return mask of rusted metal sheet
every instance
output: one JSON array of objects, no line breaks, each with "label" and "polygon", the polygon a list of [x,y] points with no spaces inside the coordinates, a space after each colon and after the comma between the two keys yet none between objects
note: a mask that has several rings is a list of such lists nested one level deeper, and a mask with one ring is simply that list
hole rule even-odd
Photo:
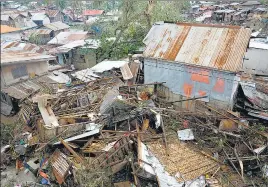
[{"label": "rusted metal sheet", "polygon": [[54,174],[59,184],[62,184],[64,181],[69,171],[70,167],[69,162],[68,164],[67,159],[66,155],[65,155],[58,150],[56,150],[53,154],[51,159],[51,163],[53,171]]},{"label": "rusted metal sheet", "polygon": [[159,58],[166,60],[190,64],[199,66],[203,66],[215,69],[230,71],[234,72],[238,71],[241,67],[243,59],[251,33],[250,29],[234,26],[226,26],[194,24],[175,24],[163,23],[154,25],[143,41],[146,45],[146,48],[144,52],[144,57]]}]

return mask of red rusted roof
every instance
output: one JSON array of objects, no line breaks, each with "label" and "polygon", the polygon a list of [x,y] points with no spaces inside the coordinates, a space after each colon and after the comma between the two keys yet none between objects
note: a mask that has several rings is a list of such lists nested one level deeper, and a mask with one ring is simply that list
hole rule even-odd
[{"label": "red rusted roof", "polygon": [[236,72],[241,68],[243,60],[251,34],[250,29],[237,26],[227,26],[215,25],[195,24],[179,23],[175,24],[166,23],[162,24],[158,24],[153,26],[147,35],[143,42],[146,44],[146,48],[144,52],[144,57],[158,58],[171,61],[207,67],[216,69]]},{"label": "red rusted roof", "polygon": [[105,10],[85,10],[83,14],[85,16],[93,16],[102,15],[104,11]]}]

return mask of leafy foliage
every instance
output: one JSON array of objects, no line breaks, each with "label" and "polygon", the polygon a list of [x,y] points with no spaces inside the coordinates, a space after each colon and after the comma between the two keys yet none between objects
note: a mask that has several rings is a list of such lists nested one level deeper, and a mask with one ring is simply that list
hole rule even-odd
[{"label": "leafy foliage", "polygon": [[[115,9],[118,9],[121,14],[117,15],[120,19],[116,22],[106,22],[102,19],[99,19],[95,24],[91,25],[91,29],[87,28],[86,30],[92,31],[92,27],[98,28],[101,32],[101,35],[98,36],[101,42],[101,49],[98,49],[97,56],[100,61],[108,58],[111,59],[119,59],[127,57],[128,54],[134,52],[138,49],[143,46],[142,40],[146,35],[154,22],[159,21],[181,21],[181,12],[189,6],[189,2],[184,0],[180,1],[171,1],[167,2],[159,1],[155,1],[151,4],[148,3],[148,1],[136,1],[122,0],[114,2],[112,7],[116,6]],[[94,3],[94,7],[97,8],[109,7],[108,3],[103,1],[101,2],[97,1]]]}]

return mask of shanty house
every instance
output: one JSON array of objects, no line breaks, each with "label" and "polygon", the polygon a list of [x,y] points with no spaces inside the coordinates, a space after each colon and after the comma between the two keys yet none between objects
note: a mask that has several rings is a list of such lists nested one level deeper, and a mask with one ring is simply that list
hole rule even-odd
[{"label": "shanty house", "polygon": [[41,75],[47,72],[48,72],[48,61],[50,60],[54,60],[55,58],[54,56],[48,55],[43,54],[33,50],[32,44],[28,44],[32,46],[28,47],[27,48],[27,44],[19,44],[25,47],[17,46],[10,48],[8,47],[2,50],[1,51],[1,85],[6,86],[18,82],[22,79],[27,79],[31,75]]},{"label": "shanty house", "polygon": [[11,16],[15,22],[15,26],[19,28],[22,28],[26,26],[26,17],[22,14],[11,14]]},{"label": "shanty house", "polygon": [[31,42],[31,43],[44,45],[48,43],[46,42],[49,42],[53,36],[52,30],[48,29],[36,29],[32,30],[29,30],[25,31],[22,35],[23,36],[22,38],[23,40]]},{"label": "shanty house", "polygon": [[61,11],[57,10],[47,10],[46,13],[49,18],[51,23],[56,22],[63,22],[63,17],[64,15]]},{"label": "shanty house", "polygon": [[71,27],[70,26],[60,21],[56,22],[50,23],[49,24],[45,24],[43,27],[47,29],[52,30],[52,37],[54,37],[60,33],[61,32],[69,31],[67,30]]},{"label": "shanty house", "polygon": [[11,16],[9,15],[2,15],[1,13],[1,25],[7,25],[8,26],[15,27],[15,22]]},{"label": "shanty house", "polygon": [[59,64],[73,64],[75,68],[79,70],[83,69],[90,68],[97,64],[96,50],[99,48],[100,42],[97,40],[91,39],[87,39],[85,40],[77,40],[61,46],[55,48],[51,50],[50,49],[50,54],[56,55],[58,60]]},{"label": "shanty house", "polygon": [[42,54],[42,50],[37,45],[36,49],[32,44],[19,43],[15,42],[10,42],[8,43],[1,43],[1,113],[5,115],[9,115],[13,110],[17,110],[18,107],[17,100],[22,99],[26,97],[31,93],[41,88],[30,81],[26,81],[31,77],[33,77],[36,75],[42,75],[48,72],[48,64],[49,60],[55,60],[54,56]]},{"label": "shanty house", "polygon": [[[221,108],[232,108],[237,86],[237,73],[242,67],[243,60],[250,37],[251,30],[237,26],[222,26],[199,24],[177,23],[178,24],[164,23],[152,25],[153,26],[143,41],[146,46],[144,53],[144,69],[145,83],[160,82],[165,82],[164,85],[173,93],[180,96],[181,99],[185,98],[206,97],[201,99],[213,105],[215,103]],[[190,107],[189,105],[184,107]]]}]

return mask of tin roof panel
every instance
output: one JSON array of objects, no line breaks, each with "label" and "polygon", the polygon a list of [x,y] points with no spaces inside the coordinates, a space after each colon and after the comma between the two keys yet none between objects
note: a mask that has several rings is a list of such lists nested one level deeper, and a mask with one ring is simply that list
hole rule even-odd
[{"label": "tin roof panel", "polygon": [[143,41],[146,45],[144,52],[144,57],[159,58],[166,60],[190,64],[234,72],[239,70],[242,64],[243,57],[246,51],[247,45],[250,38],[250,29],[234,26],[222,26],[198,24],[177,24],[164,23],[160,24],[157,24],[153,26]]}]

